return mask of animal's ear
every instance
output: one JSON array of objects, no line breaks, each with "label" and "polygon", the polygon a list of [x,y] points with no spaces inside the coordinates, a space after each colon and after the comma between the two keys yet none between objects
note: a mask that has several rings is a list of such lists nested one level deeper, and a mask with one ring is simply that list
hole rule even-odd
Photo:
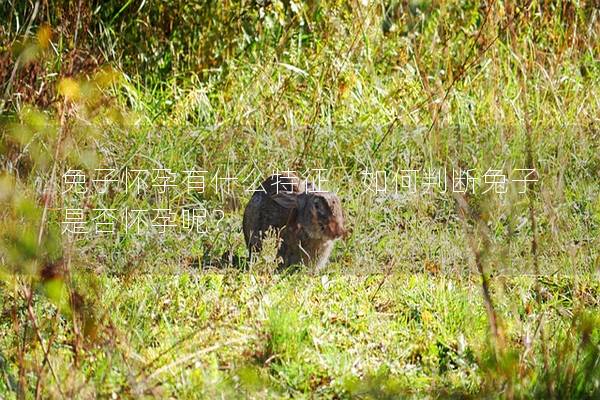
[{"label": "animal's ear", "polygon": [[298,206],[298,196],[294,194],[284,193],[277,193],[270,197],[277,203],[277,204],[286,209],[296,209]]}]

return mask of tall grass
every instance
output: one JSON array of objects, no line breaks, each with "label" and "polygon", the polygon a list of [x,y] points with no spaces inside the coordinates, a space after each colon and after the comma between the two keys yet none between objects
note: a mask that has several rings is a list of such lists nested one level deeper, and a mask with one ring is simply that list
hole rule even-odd
[{"label": "tall grass", "polygon": [[[595,398],[598,394],[598,286],[600,213],[599,78],[600,13],[593,2],[510,3],[412,2],[162,2],[78,2],[48,1],[3,2],[0,13],[7,22],[0,30],[2,98],[0,201],[2,205],[0,257],[0,396],[23,398],[121,396],[238,397],[310,396],[375,398],[405,396],[544,398]],[[241,209],[251,194],[245,190],[260,173],[291,169],[313,176],[323,167],[326,187],[341,195],[352,235],[337,245],[326,275],[275,274],[270,252],[245,272],[231,263],[246,256],[241,231]],[[208,209],[207,235],[152,230],[136,235],[118,221],[114,235],[63,235],[65,208],[81,208],[90,221],[96,209],[187,208],[199,206]],[[238,176],[230,188],[208,188],[201,194],[177,190],[167,195],[153,188],[140,196],[115,186],[103,194],[91,181],[103,167],[122,175],[133,169],[209,170],[209,177]],[[395,189],[402,171],[417,170],[420,185],[428,168],[441,170],[441,184],[452,184],[453,170],[475,169],[479,190],[460,193],[435,189],[430,192]],[[509,182],[506,193],[484,192],[483,173],[492,168],[515,178],[519,168],[536,169],[536,183]],[[79,170],[87,177],[82,193],[66,190],[65,172]],[[373,175],[387,176],[388,191],[372,191]]]}]

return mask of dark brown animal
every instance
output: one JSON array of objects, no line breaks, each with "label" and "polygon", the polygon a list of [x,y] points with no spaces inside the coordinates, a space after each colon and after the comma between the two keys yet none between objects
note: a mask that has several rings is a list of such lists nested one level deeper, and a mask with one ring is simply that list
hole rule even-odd
[{"label": "dark brown animal", "polygon": [[333,193],[319,190],[312,182],[302,181],[295,175],[286,176],[275,174],[266,179],[253,195],[245,210],[243,220],[243,230],[250,257],[262,250],[262,243],[265,233],[272,228],[281,240],[277,255],[281,258],[280,269],[295,264],[311,265],[318,269],[322,268],[327,262],[334,245],[335,240],[346,235],[343,212],[338,197]]}]

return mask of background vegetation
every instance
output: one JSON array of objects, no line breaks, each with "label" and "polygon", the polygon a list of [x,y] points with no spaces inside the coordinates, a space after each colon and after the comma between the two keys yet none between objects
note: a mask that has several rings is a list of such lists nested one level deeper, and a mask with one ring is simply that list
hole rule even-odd
[{"label": "background vegetation", "polygon": [[[419,397],[597,398],[600,394],[599,234],[600,230],[600,12],[595,1],[464,2],[410,1],[144,1],[6,0],[0,6],[0,80],[2,88],[0,136],[0,398],[184,397],[280,397],[377,398]],[[248,197],[246,177],[290,169],[313,174],[318,167],[326,170],[326,188],[339,192],[352,234],[336,245],[329,267],[319,276],[308,271],[274,272],[274,240],[257,264],[246,266],[240,216]],[[510,175],[518,168],[536,168],[538,181],[524,186],[511,181],[506,194],[472,192],[366,191],[364,172],[431,169],[476,169],[480,176],[490,167]],[[199,206],[208,208],[207,235],[151,230],[135,235],[119,220],[115,235],[63,235],[64,208],[82,208],[90,227],[96,209],[172,208],[178,210]],[[241,178],[225,189],[209,185],[203,194],[173,191],[169,196],[153,188],[140,197],[116,187],[103,193],[90,182],[102,168],[118,170],[168,168],[178,172],[201,167],[220,177],[232,174]],[[88,178],[80,193],[66,190],[64,173],[79,169]]]}]

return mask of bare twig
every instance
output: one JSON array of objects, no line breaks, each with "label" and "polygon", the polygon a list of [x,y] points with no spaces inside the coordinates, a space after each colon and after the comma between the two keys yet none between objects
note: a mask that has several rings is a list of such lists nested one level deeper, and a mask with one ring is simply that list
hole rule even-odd
[{"label": "bare twig", "polygon": [[393,268],[395,264],[395,259],[391,259],[393,260],[387,264],[384,274],[382,278],[377,287],[371,296],[370,295],[369,302],[371,302],[371,304],[391,274],[393,270]]},{"label": "bare twig", "polygon": [[44,205],[37,240],[38,246],[41,245],[46,223],[48,210],[53,198],[54,192],[53,188],[55,184],[59,153],[60,153],[60,146],[65,135],[67,120],[66,122],[67,98],[63,101],[60,119],[60,127],[55,149],[53,163],[49,182],[43,195]]},{"label": "bare twig", "polygon": [[[452,191],[459,209],[459,216],[464,228],[465,235],[467,236],[470,249],[473,254],[476,266],[481,279],[482,294],[491,331],[496,343],[496,351],[503,349],[504,341],[503,333],[500,327],[499,319],[491,296],[489,279],[485,268],[481,250],[480,250],[475,236],[470,232],[468,224],[468,219],[473,219],[473,215],[466,198],[465,194]],[[487,244],[487,235],[486,234],[485,240]],[[446,178],[450,181],[450,176]]]},{"label": "bare twig", "polygon": [[44,352],[44,356],[41,364],[37,372],[38,375],[35,390],[35,400],[40,399],[42,395],[41,391],[42,385],[42,376],[44,368],[48,364],[49,360],[49,354],[53,344],[56,339],[58,333],[57,329],[59,318],[59,314],[58,309],[54,316],[53,321],[53,330],[48,342],[47,347]]},{"label": "bare twig", "polygon": [[[536,295],[540,325],[539,332],[544,364],[544,369],[548,372],[550,363],[545,331],[544,327],[541,321],[544,317],[544,312],[542,306],[542,293],[539,278],[540,275],[538,249],[537,222],[534,207],[535,200],[533,182],[528,180],[527,184],[528,210],[532,233],[531,242],[531,252],[535,278],[534,283],[534,288]],[[531,121],[528,103],[527,69],[521,61],[520,65],[521,73],[521,89],[524,111],[524,119],[526,135],[527,168],[535,171],[535,165],[533,155],[533,143]],[[547,380],[547,389],[550,394],[554,395],[554,388],[551,380]]]},{"label": "bare twig", "polygon": [[[32,325],[33,330],[40,345],[44,354],[48,354],[50,350],[50,346],[46,344],[42,336],[33,307],[33,291],[25,284],[24,289],[23,297],[27,303],[27,310],[28,316]],[[62,390],[58,376],[49,360],[47,361],[48,367],[52,374],[59,392],[62,398],[65,398],[65,394]]]},{"label": "bare twig", "polygon": [[246,342],[253,337],[243,337],[226,341],[222,343],[218,343],[211,346],[186,355],[158,369],[148,376],[147,380],[150,381],[155,379],[165,372],[171,369],[180,365],[185,364],[196,358],[200,356],[214,351],[218,349],[223,347]]}]

